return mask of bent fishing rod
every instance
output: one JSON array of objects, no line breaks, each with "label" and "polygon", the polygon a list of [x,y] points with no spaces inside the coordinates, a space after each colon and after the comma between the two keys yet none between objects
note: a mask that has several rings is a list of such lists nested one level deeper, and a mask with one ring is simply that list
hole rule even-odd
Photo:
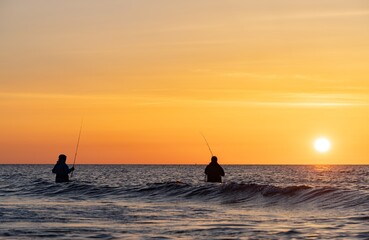
[{"label": "bent fishing rod", "polygon": [[[75,156],[74,154],[73,168],[74,168],[77,156],[79,146],[82,129],[83,123],[83,118],[82,118],[80,127],[78,139],[76,147]],[[73,175],[74,169],[71,173],[71,177],[73,177]]]}]

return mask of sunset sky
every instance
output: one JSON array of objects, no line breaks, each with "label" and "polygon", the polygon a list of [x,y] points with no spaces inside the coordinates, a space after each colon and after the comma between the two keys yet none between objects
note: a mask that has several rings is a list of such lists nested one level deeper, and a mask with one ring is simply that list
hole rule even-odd
[{"label": "sunset sky", "polygon": [[[0,163],[54,163],[60,153],[68,154],[68,163],[72,163],[82,117],[84,119],[77,164],[207,164],[210,159],[210,153],[200,132],[204,134],[221,164],[369,164],[369,1],[365,0],[185,0],[181,1],[165,0],[84,0],[68,1],[46,0],[2,0],[0,7]],[[313,146],[315,139],[323,136],[331,140],[332,148],[328,153],[318,153]]]}]

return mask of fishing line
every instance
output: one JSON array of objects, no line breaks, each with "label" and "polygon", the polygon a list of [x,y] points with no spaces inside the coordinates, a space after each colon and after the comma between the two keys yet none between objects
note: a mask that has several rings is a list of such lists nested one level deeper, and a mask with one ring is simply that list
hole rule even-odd
[{"label": "fishing line", "polygon": [[[81,134],[82,130],[83,122],[83,116],[82,118],[80,127],[78,139],[76,147],[75,155],[74,156],[73,166],[74,168],[75,164],[77,157],[78,150],[80,141]],[[71,177],[73,177],[73,173],[74,171],[71,172]]]},{"label": "fishing line", "polygon": [[200,133],[204,139],[206,143],[211,154],[211,156],[215,156],[214,155],[207,140],[203,133],[201,131]]}]

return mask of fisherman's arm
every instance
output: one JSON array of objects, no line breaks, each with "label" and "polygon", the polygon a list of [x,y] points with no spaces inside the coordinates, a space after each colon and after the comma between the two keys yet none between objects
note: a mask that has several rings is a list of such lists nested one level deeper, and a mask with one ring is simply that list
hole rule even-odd
[{"label": "fisherman's arm", "polygon": [[60,169],[58,165],[55,165],[52,170],[52,173],[57,174],[59,170]]},{"label": "fisherman's arm", "polygon": [[209,167],[208,165],[205,169],[205,171],[204,171],[207,176],[209,172]]},{"label": "fisherman's arm", "polygon": [[74,167],[70,168],[68,166],[68,173],[70,173],[76,169]]},{"label": "fisherman's arm", "polygon": [[225,173],[223,168],[221,166],[220,169],[221,170],[220,173],[221,176],[225,176]]}]

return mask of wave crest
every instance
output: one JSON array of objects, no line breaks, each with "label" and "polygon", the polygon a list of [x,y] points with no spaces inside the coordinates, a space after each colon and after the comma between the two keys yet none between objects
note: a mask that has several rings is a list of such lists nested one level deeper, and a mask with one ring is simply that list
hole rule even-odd
[{"label": "wave crest", "polygon": [[367,191],[353,190],[348,190],[331,187],[314,187],[303,185],[294,185],[283,187],[273,185],[252,183],[238,183],[232,182],[224,184],[214,183],[202,183],[192,184],[180,182],[173,182],[153,183],[141,185],[121,186],[112,187],[107,185],[98,185],[91,183],[75,181],[67,183],[57,184],[40,179],[37,179],[25,186],[14,186],[0,190],[0,195],[10,195],[40,197],[49,197],[79,199],[87,200],[92,199],[110,198],[117,199],[145,199],[151,201],[168,201],[177,200],[209,202],[224,204],[240,204],[246,207],[269,207],[273,206],[290,207],[303,207],[312,206],[326,209],[333,208],[359,208],[365,211],[369,211],[369,195]]}]

